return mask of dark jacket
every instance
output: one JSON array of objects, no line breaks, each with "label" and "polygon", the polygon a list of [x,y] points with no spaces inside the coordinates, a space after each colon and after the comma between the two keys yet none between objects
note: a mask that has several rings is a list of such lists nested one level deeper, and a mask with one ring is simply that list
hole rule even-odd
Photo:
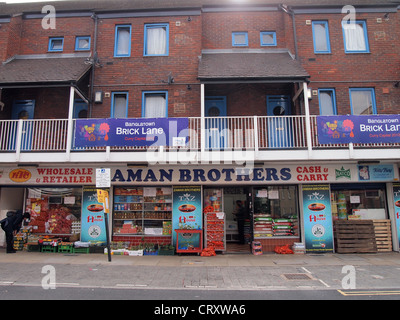
[{"label": "dark jacket", "polygon": [[5,232],[7,232],[11,233],[14,231],[20,232],[19,231],[22,225],[23,217],[23,213],[17,212],[17,213],[4,219],[5,220],[3,224],[2,222],[2,227]]}]

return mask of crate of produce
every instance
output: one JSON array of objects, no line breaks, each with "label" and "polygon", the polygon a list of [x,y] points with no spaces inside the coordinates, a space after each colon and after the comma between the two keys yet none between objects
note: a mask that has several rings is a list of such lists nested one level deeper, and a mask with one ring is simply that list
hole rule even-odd
[{"label": "crate of produce", "polygon": [[86,254],[88,254],[90,252],[90,248],[88,247],[73,247],[73,253]]},{"label": "crate of produce", "polygon": [[57,252],[57,246],[46,245],[42,245],[40,249],[41,252],[49,252],[53,253]]},{"label": "crate of produce", "polygon": [[63,243],[63,242],[59,244],[58,248],[58,252],[61,253],[73,253],[73,244],[71,243]]}]

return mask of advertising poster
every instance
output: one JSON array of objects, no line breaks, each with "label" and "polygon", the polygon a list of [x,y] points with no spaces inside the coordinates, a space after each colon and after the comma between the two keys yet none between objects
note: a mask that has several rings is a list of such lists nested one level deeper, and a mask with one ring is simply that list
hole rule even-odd
[{"label": "advertising poster", "polygon": [[77,119],[75,130],[75,148],[114,146],[138,146],[142,147],[151,146],[173,146],[177,144],[181,146],[186,144],[188,135],[188,129],[189,123],[188,118],[148,118],[144,119],[141,118],[137,119]]},{"label": "advertising poster", "polygon": [[395,183],[394,185],[393,183],[393,187],[395,210],[395,214],[396,228],[399,245],[400,245],[400,183]]},{"label": "advertising poster", "polygon": [[346,144],[351,142],[356,143],[400,143],[400,115],[359,116],[355,115],[341,116],[317,116],[318,138],[320,144]]},{"label": "advertising poster", "polygon": [[[97,188],[93,187],[84,187],[83,190],[82,204],[81,237],[81,242],[105,242],[107,241],[105,225],[104,208],[103,203],[99,202],[98,197]],[[110,190],[105,190],[108,192]]]},{"label": "advertising poster", "polygon": [[[194,230],[202,230],[202,211],[201,190],[201,186],[175,186],[173,189],[173,218],[172,223],[173,245],[176,246],[176,234],[175,229]],[[191,247],[199,247],[200,236],[196,235],[195,237],[188,234],[187,237],[187,241],[180,241],[180,246]]]},{"label": "advertising poster", "polygon": [[305,236],[305,245],[307,253],[322,253],[333,252],[333,227],[331,206],[330,199],[330,185],[302,185],[303,193],[304,228]]}]

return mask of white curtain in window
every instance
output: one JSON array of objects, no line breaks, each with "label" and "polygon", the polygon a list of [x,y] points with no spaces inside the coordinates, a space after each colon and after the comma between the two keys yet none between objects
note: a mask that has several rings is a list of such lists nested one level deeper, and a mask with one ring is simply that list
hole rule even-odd
[{"label": "white curtain in window", "polygon": [[355,23],[353,24],[344,24],[344,31],[345,35],[346,49],[349,51],[366,51],[366,44],[364,30],[363,26],[359,24]]},{"label": "white curtain in window", "polygon": [[315,45],[316,46],[315,49],[317,51],[328,51],[328,46],[326,34],[326,26],[322,24],[316,24],[314,25]]},{"label": "white curtain in window", "polygon": [[148,28],[147,31],[147,54],[150,55],[161,55],[166,54],[166,44],[167,42],[166,29],[162,27],[158,28]]},{"label": "white curtain in window", "polygon": [[158,95],[156,96],[146,96],[145,101],[145,118],[161,118],[166,117],[166,101],[165,96]]},{"label": "white curtain in window", "polygon": [[246,43],[246,35],[244,34],[235,34],[234,37],[234,44],[237,45],[245,45]]},{"label": "white curtain in window", "polygon": [[326,116],[330,115],[334,115],[334,107],[332,99],[332,95],[328,92],[320,92],[320,97],[319,95],[320,103],[320,109],[321,115],[325,115]]},{"label": "white curtain in window", "polygon": [[117,54],[120,55],[129,55],[130,43],[130,32],[128,28],[120,28],[118,29],[117,48]]},{"label": "white curtain in window", "polygon": [[351,95],[353,114],[356,115],[368,115],[373,114],[373,105],[372,96],[370,91],[353,91],[352,90]]},{"label": "white curtain in window", "polygon": [[127,99],[126,95],[115,95],[114,98],[114,118],[126,118],[127,114],[126,116]]}]

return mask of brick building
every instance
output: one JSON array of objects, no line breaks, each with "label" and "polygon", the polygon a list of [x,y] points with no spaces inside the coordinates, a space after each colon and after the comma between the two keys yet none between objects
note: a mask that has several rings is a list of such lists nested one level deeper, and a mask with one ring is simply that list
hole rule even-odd
[{"label": "brick building", "polygon": [[[96,184],[96,168],[111,168],[110,196],[112,240],[138,244],[144,241],[177,246],[174,229],[193,228],[203,231],[205,246],[213,242],[204,208],[211,207],[224,213],[226,229],[221,240],[225,251],[227,243],[260,241],[264,251],[272,251],[276,246],[304,242],[308,252],[330,252],[334,250],[333,225],[336,220],[359,219],[388,220],[391,225],[389,250],[399,250],[396,212],[399,147],[397,106],[400,101],[399,46],[395,44],[400,31],[399,6],[386,0],[353,1],[352,7],[343,1],[288,0],[282,5],[269,0],[233,1],[182,1],[88,1],[0,5],[0,210],[27,209],[34,213],[33,231],[66,237],[72,233],[72,222],[64,223],[67,212],[79,228],[83,240],[101,240],[104,227],[94,224],[87,191]],[[175,119],[186,124],[179,137],[167,135],[165,143],[157,143],[158,136],[152,136],[153,145],[139,142],[150,138],[127,136],[117,142],[111,134],[117,125],[132,133],[131,127],[152,127],[158,121],[175,131]],[[179,209],[180,185],[200,198],[194,204],[194,213]],[[244,204],[245,222],[235,217],[239,200]],[[308,204],[311,188],[326,199]],[[367,133],[360,141],[355,128],[359,124]],[[323,205],[323,212],[309,209],[312,204]],[[95,126],[105,123],[106,133]],[[345,126],[347,120],[352,122],[351,130]]]}]

